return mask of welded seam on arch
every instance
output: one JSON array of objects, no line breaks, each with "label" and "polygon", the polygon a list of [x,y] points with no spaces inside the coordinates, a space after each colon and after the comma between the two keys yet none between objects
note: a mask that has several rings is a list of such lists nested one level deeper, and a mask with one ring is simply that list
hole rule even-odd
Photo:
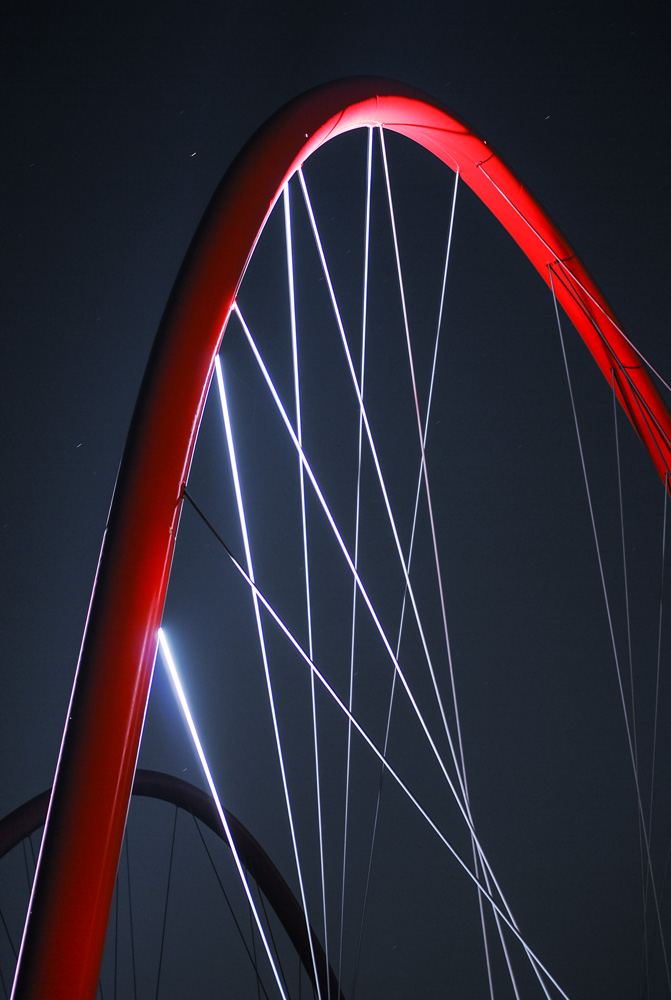
[{"label": "welded seam on arch", "polygon": [[[254,593],[253,600],[258,635],[271,714],[281,776],[299,885],[318,997],[322,1000],[304,884],[284,759],[263,627],[258,600]],[[215,357],[215,371],[233,479],[240,526],[248,571],[250,578],[254,579],[253,563],[235,451],[234,442],[227,401],[220,356]]]},{"label": "welded seam on arch", "polygon": [[[628,386],[633,401],[654,443],[655,449],[667,473],[671,472],[669,465],[661,450],[657,435],[665,442],[667,447],[671,450],[671,440],[639,388],[632,379],[628,366],[623,364],[594,317],[587,308],[574,286],[570,272],[566,272],[566,276],[556,272],[551,263],[548,267],[551,273],[569,293],[591,326]],[[637,354],[642,363],[639,367],[643,369],[647,367],[670,392],[670,387],[655,368],[644,358],[624,335],[622,336]],[[629,399],[623,396],[623,406],[628,414],[631,422],[636,429],[635,414]]]},{"label": "welded seam on arch", "polygon": [[508,928],[536,963],[538,967],[565,1000],[571,999],[531,948],[519,930],[504,912],[488,890],[477,878],[435,822],[413,794],[395,769],[385,758],[372,739],[324,676],[270,602],[247,572],[190,494],[184,489],[185,497],[222,547],[236,570],[308,667],[326,692],[356,730],[396,783],[466,874],[496,910]]},{"label": "welded seam on arch", "polygon": [[[556,256],[556,247],[552,247],[515,203],[509,198],[486,170],[483,163],[478,164],[478,168],[492,186],[506,203],[523,222],[550,254],[553,261],[561,267],[571,281],[575,283],[592,303],[608,320],[636,354],[656,375],[666,385],[661,377],[643,356],[636,346],[629,340],[624,331],[603,306],[568,267],[565,261]],[[574,298],[579,301],[573,291]],[[553,267],[550,263],[547,267]]]}]

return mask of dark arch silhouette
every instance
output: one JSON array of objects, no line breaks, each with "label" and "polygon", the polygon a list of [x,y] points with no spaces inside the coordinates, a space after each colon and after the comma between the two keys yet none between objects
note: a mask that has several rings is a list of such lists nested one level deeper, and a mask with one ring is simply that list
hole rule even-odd
[{"label": "dark arch silhouette", "polygon": [[[304,913],[299,903],[279,871],[266,852],[242,823],[228,810],[224,810],[242,864],[253,877],[276,914],[295,949],[312,984],[316,985]],[[217,811],[211,796],[190,783],[170,774],[146,769],[137,769],[132,790],[134,795],[157,799],[172,804],[193,816],[211,829],[228,846]],[[52,789],[46,789],[11,812],[0,821],[0,859],[23,840],[44,825]],[[327,965],[325,953],[317,935],[312,931],[312,941],[321,989],[324,996],[342,997],[335,974],[329,966],[330,995],[328,988],[326,971]]]}]

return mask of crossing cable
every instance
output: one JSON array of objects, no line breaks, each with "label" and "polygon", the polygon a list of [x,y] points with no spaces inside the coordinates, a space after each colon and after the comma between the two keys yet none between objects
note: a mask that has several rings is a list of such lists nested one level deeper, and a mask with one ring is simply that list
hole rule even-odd
[{"label": "crossing cable", "polygon": [[[566,993],[532,949],[516,925],[507,915],[491,894],[473,872],[394,768],[384,757],[382,752],[336,692],[313,661],[309,657],[304,648],[234,554],[228,545],[190,494],[184,485],[181,494],[187,500],[227,554],[233,566],[288,640],[344,716],[351,720],[353,726],[402,791],[452,856],[459,866],[488,901],[552,986],[556,988],[564,1000],[571,1000]],[[500,886],[494,881],[497,892],[501,893]]]}]

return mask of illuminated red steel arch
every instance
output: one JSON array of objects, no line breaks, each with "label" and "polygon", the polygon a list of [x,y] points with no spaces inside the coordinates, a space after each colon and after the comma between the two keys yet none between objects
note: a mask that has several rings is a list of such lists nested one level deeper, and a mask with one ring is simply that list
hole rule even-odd
[{"label": "illuminated red steel arch", "polygon": [[150,358],[130,430],[102,548],[45,831],[44,843],[19,961],[14,998],[70,999],[94,997],[125,820],[132,784],[185,483],[216,354],[247,263],[265,221],[288,177],[327,140],[359,126],[382,126],[419,142],[458,173],[505,227],[546,282],[553,281],[558,298],[610,383],[614,370],[618,397],[663,479],[671,465],[671,419],[637,354],[619,328],[615,317],[568,243],[536,202],[483,139],[447,111],[410,86],[373,78],[359,78],[328,84],[289,103],[256,133],[225,175],[197,231],[172,292]]}]

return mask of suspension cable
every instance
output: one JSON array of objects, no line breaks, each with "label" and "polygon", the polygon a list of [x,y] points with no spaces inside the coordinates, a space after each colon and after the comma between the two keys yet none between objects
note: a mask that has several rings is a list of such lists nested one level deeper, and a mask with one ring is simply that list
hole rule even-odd
[{"label": "suspension cable", "polygon": [[177,824],[178,814],[178,809],[175,805],[175,811],[170,852],[166,891],[159,956],[158,970],[156,983],[155,1000],[158,1000],[162,967],[162,962],[164,947],[166,929],[170,888],[173,863]]},{"label": "suspension cable", "polygon": [[[301,447],[303,439],[302,428],[301,402],[293,258],[291,211],[289,182],[283,188],[283,198],[287,271],[295,403],[296,434]],[[327,971],[329,966],[329,956],[323,831],[318,733],[314,677],[311,675],[310,680],[316,793],[322,906],[322,917],[324,937],[324,949]],[[305,500],[305,483],[303,465],[298,459],[305,586],[305,596],[309,655],[313,657],[313,641],[311,596],[306,507]],[[331,988],[330,977],[327,972],[327,996],[329,1000]]]},{"label": "suspension cable", "polygon": [[227,554],[233,566],[291,644],[343,715],[350,720],[353,726],[407,798],[450,853],[460,867],[496,910],[503,921],[531,957],[550,984],[556,988],[565,1000],[570,1000],[567,994],[534,952],[519,929],[506,914],[491,894],[479,880],[392,765],[384,757],[381,751],[316,665],[309,657],[306,651],[271,603],[235,556],[230,548],[192,497],[184,487],[183,494]]},{"label": "suspension cable", "polygon": [[238,872],[240,880],[251,909],[279,990],[283,1000],[288,1000],[269,942],[255,904],[247,878],[236,846],[199,736],[195,724],[165,632],[161,626],[158,631],[159,647],[161,651],[164,664],[169,675],[200,763],[205,778]]},{"label": "suspension cable", "polygon": [[[381,467],[377,450],[358,382],[341,315],[312,206],[302,171],[298,171],[299,176],[323,272],[327,284],[351,379],[363,417],[364,425],[390,526],[416,621],[426,660],[432,677],[441,714],[444,717],[444,710],[437,687],[426,636],[410,579],[389,497]],[[462,776],[449,726],[444,718],[444,724],[450,752],[454,765],[462,796],[465,796]]]},{"label": "suspension cable", "polygon": [[[410,375],[415,408],[420,450],[420,472],[424,482],[433,549],[433,553],[440,604],[446,653],[450,680],[460,765],[455,762],[462,776],[461,784],[466,807],[472,823],[473,819],[470,809],[467,780],[454,671],[443,586],[425,447],[425,431],[422,425],[412,347],[394,209],[384,135],[384,130],[379,128],[380,138],[399,290],[401,301]],[[486,961],[491,1000],[493,1000],[493,985],[489,960],[489,951],[486,926],[481,896],[478,895],[480,922]],[[502,930],[495,912],[496,924],[516,1000],[520,1000],[519,993]],[[429,668],[434,691],[447,737],[451,744],[447,720],[433,667],[429,660]],[[478,872],[478,852],[474,841],[472,841],[472,853],[475,867]],[[488,877],[485,869],[485,878],[488,884]]]},{"label": "suspension cable", "polygon": [[[279,767],[281,776],[295,862],[309,943],[311,957],[317,988],[318,1000],[321,1000],[321,992],[303,878],[283,752],[267,650],[258,600],[253,593],[253,602],[258,636],[275,739]],[[225,429],[229,457],[234,483],[237,507],[247,567],[250,578],[254,579],[253,563],[235,451],[234,443],[221,362],[218,354],[215,360],[215,371]]]},{"label": "suspension cable", "polygon": [[256,947],[253,932],[253,916],[250,909],[249,913],[252,923],[252,938],[253,955],[250,949],[227,893],[199,824],[196,816],[192,814],[195,826],[215,877],[226,902],[228,909],[233,920],[246,953],[254,969],[259,987],[263,992],[267,1000],[269,1000],[268,994],[261,978],[256,957]]},{"label": "suspension cable", "polygon": [[671,979],[662,929],[661,917],[650,852],[650,846],[642,803],[639,780],[635,760],[631,730],[628,716],[619,660],[615,640],[612,616],[605,580],[605,576],[598,537],[582,442],[575,403],[557,300],[555,293],[552,267],[548,266],[555,313],[562,351],[579,451],[599,569],[602,589],[606,610],[612,650],[616,671],[621,703],[623,711],[627,740],[635,784],[638,812],[644,839],[647,861],[659,930],[668,987],[671,995]]},{"label": "suspension cable", "polygon": [[[373,128],[369,126],[367,138],[366,173],[366,194],[364,240],[363,288],[362,299],[360,376],[359,381],[362,402],[364,397],[366,351],[371,207],[373,156]],[[346,777],[344,814],[343,850],[338,969],[338,982],[341,983],[343,947],[347,850],[349,827],[349,814],[351,763],[352,726],[348,719],[347,728]],[[363,442],[363,401],[359,408],[357,472],[356,487],[354,560],[354,567],[358,572],[359,558],[362,460]],[[348,707],[351,713],[353,709],[357,595],[356,581],[352,581],[352,600],[349,684]],[[365,912],[366,894],[364,894],[363,910]]]}]

